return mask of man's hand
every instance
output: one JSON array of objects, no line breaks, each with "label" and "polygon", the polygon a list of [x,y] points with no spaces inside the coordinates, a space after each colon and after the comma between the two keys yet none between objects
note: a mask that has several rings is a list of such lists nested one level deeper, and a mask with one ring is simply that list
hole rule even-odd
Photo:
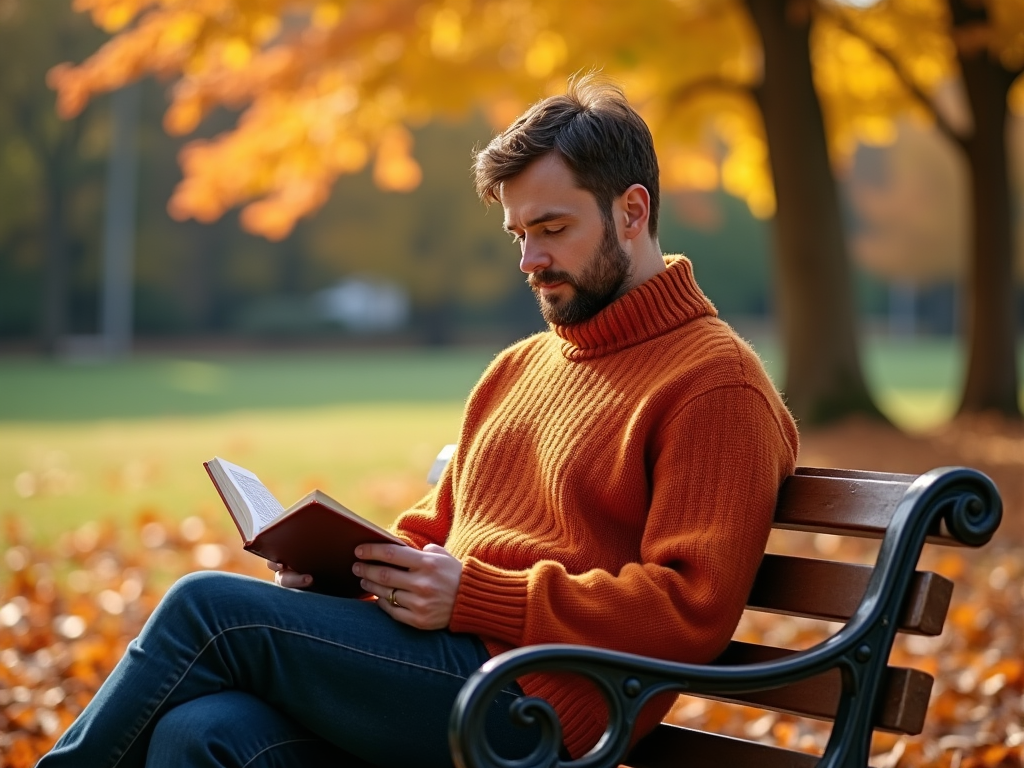
[{"label": "man's hand", "polygon": [[298,573],[289,569],[283,564],[271,561],[267,561],[267,567],[276,572],[274,578],[276,584],[289,588],[302,589],[307,588],[312,585],[312,576]]},{"label": "man's hand", "polygon": [[363,589],[378,597],[377,604],[394,619],[420,629],[445,629],[450,621],[462,572],[462,563],[440,546],[430,543],[422,550],[389,544],[365,544],[357,547],[354,554],[362,560],[377,561],[376,563],[358,562],[353,565],[353,572],[360,577]]}]

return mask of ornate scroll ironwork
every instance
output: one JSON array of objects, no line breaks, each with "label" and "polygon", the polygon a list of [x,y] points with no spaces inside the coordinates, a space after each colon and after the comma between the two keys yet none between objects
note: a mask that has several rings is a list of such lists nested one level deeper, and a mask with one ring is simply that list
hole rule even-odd
[{"label": "ornate scroll ironwork", "polygon": [[[457,768],[610,768],[625,758],[636,719],[646,702],[663,692],[728,695],[774,689],[838,668],[841,674],[842,692],[833,731],[818,768],[865,768],[881,683],[906,594],[926,538],[944,527],[960,543],[977,548],[991,539],[1001,520],[1002,504],[993,482],[982,473],[966,468],[940,468],[923,474],[913,482],[897,507],[884,536],[874,570],[861,603],[849,622],[837,633],[816,646],[775,661],[732,666],[710,666],[675,663],[590,647],[569,645],[538,645],[511,650],[490,660],[468,680],[455,701],[449,731],[450,746]],[[540,725],[541,740],[534,752],[524,758],[509,759],[497,754],[485,737],[486,712],[500,690],[520,676],[543,671],[572,672],[588,678],[603,693],[610,719],[602,738],[588,754],[570,761],[561,760],[562,728],[551,705],[537,698],[519,698],[509,713],[514,722]]]}]

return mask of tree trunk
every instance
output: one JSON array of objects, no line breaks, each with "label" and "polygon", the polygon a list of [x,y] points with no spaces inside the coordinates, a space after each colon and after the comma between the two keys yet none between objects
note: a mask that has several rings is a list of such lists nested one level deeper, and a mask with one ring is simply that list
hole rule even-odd
[{"label": "tree trunk", "polygon": [[[1014,77],[984,50],[971,54],[960,50],[958,54],[974,123],[973,136],[965,143],[972,184],[971,197],[974,217],[973,257],[970,261],[965,334],[968,352],[966,381],[959,409],[960,414],[993,411],[1019,419],[1022,415],[1019,403],[1013,262],[1014,246],[1007,150],[1008,93]],[[949,0],[955,27],[987,21],[985,7],[958,0]]]},{"label": "tree trunk", "polygon": [[866,387],[861,368],[851,266],[843,232],[838,193],[829,158],[822,114],[812,78],[809,44],[810,18],[807,4],[780,0],[745,0],[763,40],[764,79],[755,92],[763,116],[776,195],[775,256],[782,336],[787,358],[784,390],[791,410],[803,424],[821,424],[855,413],[883,419]]},{"label": "tree trunk", "polygon": [[59,354],[61,341],[67,330],[69,269],[68,246],[64,218],[64,204],[63,179],[58,169],[49,166],[46,170],[46,192],[43,239],[44,254],[43,287],[43,298],[40,308],[40,343],[45,354],[53,356]]},{"label": "tree trunk", "polygon": [[130,354],[134,332],[134,291],[138,174],[138,153],[137,140],[141,91],[141,84],[137,83],[122,88],[110,96],[113,127],[106,185],[106,208],[104,221],[103,274],[101,316],[101,330],[107,356],[118,357]]}]

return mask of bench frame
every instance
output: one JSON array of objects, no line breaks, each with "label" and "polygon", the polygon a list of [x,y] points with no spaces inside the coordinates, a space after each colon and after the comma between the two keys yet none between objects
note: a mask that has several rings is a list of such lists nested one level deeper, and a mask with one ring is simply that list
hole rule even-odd
[{"label": "bench frame", "polygon": [[[840,630],[816,646],[771,661],[725,666],[675,663],[586,646],[549,644],[518,648],[494,657],[469,679],[458,696],[451,715],[449,741],[457,768],[607,768],[624,763],[636,767],[682,764],[674,734],[706,738],[702,733],[664,724],[630,750],[633,727],[644,705],[657,695],[672,692],[726,699],[781,688],[838,669],[841,685],[832,731],[824,754],[819,757],[764,745],[758,766],[817,766],[821,768],[864,768],[868,763],[871,738],[885,704],[887,664],[894,638],[905,613],[916,567],[925,542],[978,547],[989,541],[1000,523],[1003,508],[997,489],[988,477],[972,469],[953,467],[932,470],[920,476],[840,470],[799,468],[796,476],[849,479],[852,495],[861,481],[891,481],[907,488],[895,505],[879,508],[868,492],[864,498],[839,500],[838,506],[857,507],[860,530],[846,523],[843,533],[883,538],[875,565],[857,609]],[[509,715],[515,722],[539,724],[541,738],[537,749],[525,759],[509,760],[499,756],[483,737],[487,709],[502,688],[520,676],[541,671],[574,672],[592,681],[602,693],[608,709],[609,723],[597,746],[575,762],[561,759],[561,726],[552,707],[541,699],[524,697],[514,702]],[[836,533],[827,520],[836,505],[827,495],[819,500],[821,524],[789,524],[777,514],[774,527]],[[731,742],[750,748],[750,742],[707,734],[711,749],[729,765],[737,764],[727,757]],[[939,631],[948,605],[948,592],[941,609]],[[779,495],[782,511],[786,484]]]}]

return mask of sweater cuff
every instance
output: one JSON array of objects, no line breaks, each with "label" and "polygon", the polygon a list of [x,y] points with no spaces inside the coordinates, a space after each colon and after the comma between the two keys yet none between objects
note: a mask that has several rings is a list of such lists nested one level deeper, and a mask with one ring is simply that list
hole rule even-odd
[{"label": "sweater cuff", "polygon": [[469,556],[464,562],[461,578],[449,627],[452,631],[469,633],[501,640],[515,646],[521,645],[526,613],[528,582],[527,572],[502,570]]}]

